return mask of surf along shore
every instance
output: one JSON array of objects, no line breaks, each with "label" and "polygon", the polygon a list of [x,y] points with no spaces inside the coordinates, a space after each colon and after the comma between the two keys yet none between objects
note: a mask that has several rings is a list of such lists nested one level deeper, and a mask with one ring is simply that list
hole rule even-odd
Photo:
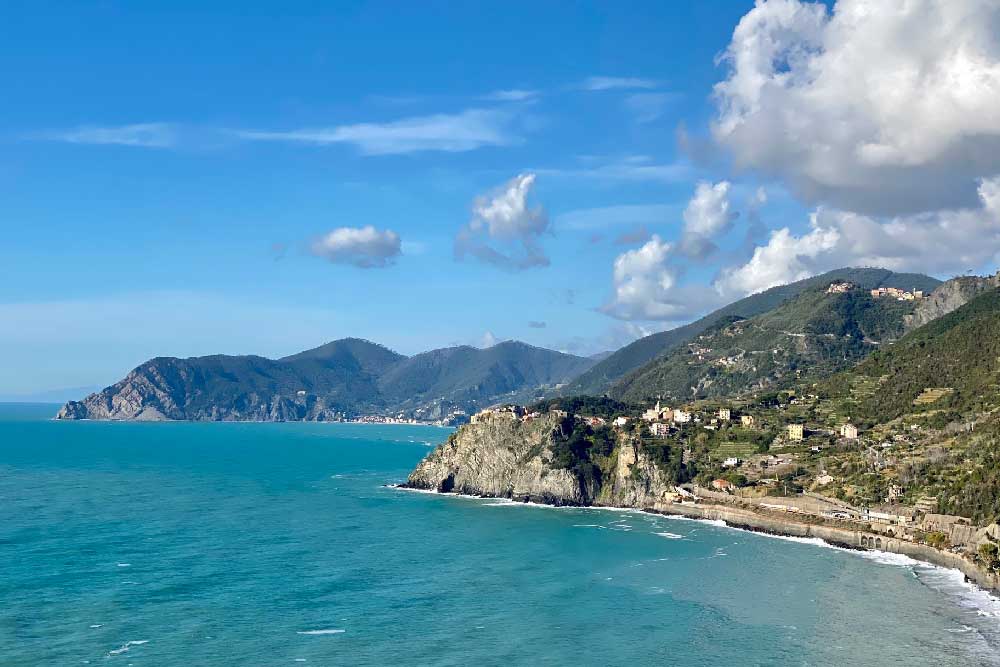
[{"label": "surf along shore", "polygon": [[[966,581],[996,596],[1000,595],[1000,576],[986,571],[964,556],[927,545],[890,537],[877,533],[794,518],[783,513],[752,510],[708,502],[656,503],[651,507],[620,506],[597,504],[579,504],[536,498],[514,498],[497,495],[461,493],[427,488],[409,481],[392,486],[398,489],[439,495],[486,499],[501,499],[516,503],[532,504],[553,507],[572,507],[626,511],[636,511],[706,521],[719,522],[730,528],[776,536],[821,540],[831,546],[856,551],[878,551],[902,555],[935,566],[955,570],[961,573]],[[873,548],[867,544],[881,545]]]}]

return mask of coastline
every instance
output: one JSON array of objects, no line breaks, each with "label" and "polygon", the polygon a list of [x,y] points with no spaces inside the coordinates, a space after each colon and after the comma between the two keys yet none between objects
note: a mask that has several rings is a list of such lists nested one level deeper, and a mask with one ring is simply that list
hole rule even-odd
[{"label": "coastline", "polygon": [[[586,505],[529,500],[523,501],[501,496],[446,492],[415,486],[406,482],[399,484],[386,484],[391,488],[413,492],[478,499],[502,499],[512,503],[556,508],[567,507],[616,511],[633,511],[708,522],[733,529],[779,537],[820,540],[828,546],[854,552],[886,553],[904,556],[928,565],[954,571],[962,575],[964,581],[1000,601],[1000,575],[986,572],[964,557],[925,545],[886,537],[876,533],[832,526],[814,524],[777,517],[745,509],[707,503],[699,504],[657,503],[651,507],[618,506],[597,504]],[[877,537],[881,539],[882,548],[861,547],[861,537],[870,538]]]}]

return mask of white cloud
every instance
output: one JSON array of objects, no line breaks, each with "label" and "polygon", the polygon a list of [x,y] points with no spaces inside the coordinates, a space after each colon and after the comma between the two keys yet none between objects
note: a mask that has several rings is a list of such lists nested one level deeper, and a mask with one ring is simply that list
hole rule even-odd
[{"label": "white cloud", "polygon": [[463,152],[489,146],[505,146],[521,141],[512,131],[513,116],[509,112],[485,109],[471,109],[455,114],[442,114],[414,117],[383,123],[365,123],[288,131],[237,131],[236,136],[248,140],[297,142],[317,145],[352,144],[366,155],[402,154],[423,151]]},{"label": "white cloud", "polygon": [[652,89],[657,87],[658,83],[654,80],[643,78],[631,77],[591,76],[584,80],[580,87],[585,90],[594,91],[616,90],[627,89]]},{"label": "white cloud", "polygon": [[492,332],[487,330],[483,335],[479,341],[478,347],[485,349],[490,348],[498,344],[500,341]]},{"label": "white cloud", "polygon": [[116,126],[99,126],[87,125],[65,130],[44,132],[35,136],[40,139],[78,144],[107,145],[117,145],[148,148],[170,148],[176,145],[178,138],[178,131],[175,125],[162,122],[150,122]]},{"label": "white cloud", "polygon": [[712,129],[717,142],[730,150],[738,165],[777,175],[805,199],[872,215],[903,215],[929,210],[975,206],[977,180],[1000,173],[1000,4],[993,0],[915,0],[903,3],[880,0],[839,0],[830,15],[822,4],[789,0],[758,1],[737,26],[723,59],[730,67],[728,78],[714,87],[720,111]]},{"label": "white cloud", "polygon": [[313,242],[310,249],[313,254],[335,263],[351,264],[361,268],[382,268],[392,263],[401,253],[401,243],[399,235],[391,230],[378,230],[371,225],[363,227],[343,227],[335,229]]},{"label": "white cloud", "polygon": [[767,244],[757,247],[748,263],[722,272],[716,283],[718,293],[729,296],[740,296],[844,266],[876,266],[898,271],[916,271],[943,275],[994,267],[1000,260],[1000,177],[982,181],[978,189],[980,204],[977,208],[963,208],[882,219],[849,212],[820,208],[811,215],[810,231],[797,237],[787,227],[773,231]]},{"label": "white cloud", "polygon": [[655,163],[645,156],[631,156],[624,158],[600,162],[588,159],[582,166],[563,168],[541,168],[533,169],[534,173],[560,178],[579,180],[585,179],[603,183],[614,184],[625,182],[648,182],[671,183],[690,181],[694,170],[689,165],[681,162],[667,163]]},{"label": "white cloud", "polygon": [[697,312],[718,299],[707,288],[677,287],[678,272],[669,262],[675,249],[672,244],[663,240],[657,235],[653,235],[649,241],[639,248],[620,254],[614,262],[613,276],[614,294],[611,300],[600,309],[615,318],[626,320],[656,320],[679,321],[690,318]]},{"label": "white cloud", "polygon": [[532,100],[537,98],[540,94],[538,90],[522,89],[505,89],[494,91],[482,97],[484,100],[504,102],[515,102]]},{"label": "white cloud", "polygon": [[455,241],[455,255],[459,260],[468,254],[481,260],[511,270],[515,270],[548,265],[549,261],[538,243],[539,237],[548,230],[549,222],[547,214],[541,206],[531,206],[529,200],[536,178],[535,174],[527,173],[518,175],[493,192],[477,197],[473,203],[471,221],[459,231]]},{"label": "white cloud", "polygon": [[708,182],[698,182],[696,189],[683,214],[684,227],[681,245],[682,252],[690,257],[703,258],[712,253],[717,248],[712,239],[729,231],[739,214],[731,208],[729,197],[731,185],[727,180],[713,184]]}]

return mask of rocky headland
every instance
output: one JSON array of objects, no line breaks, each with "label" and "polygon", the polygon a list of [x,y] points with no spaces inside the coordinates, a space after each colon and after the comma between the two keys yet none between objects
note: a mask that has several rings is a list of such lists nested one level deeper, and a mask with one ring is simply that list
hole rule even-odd
[{"label": "rocky headland", "polygon": [[749,506],[719,494],[694,489],[694,494],[675,484],[661,463],[655,460],[638,436],[625,430],[617,431],[613,448],[607,455],[590,455],[595,467],[593,475],[580,475],[580,467],[566,466],[563,449],[568,418],[551,413],[523,421],[510,413],[500,413],[460,428],[424,458],[402,485],[407,488],[563,506],[626,508],[706,520],[722,521],[735,528],[778,535],[821,539],[833,545],[851,549],[872,549],[905,555],[928,563],[961,571],[969,581],[983,588],[1000,592],[1000,577],[963,554],[941,549],[856,523],[768,509],[760,505]]}]

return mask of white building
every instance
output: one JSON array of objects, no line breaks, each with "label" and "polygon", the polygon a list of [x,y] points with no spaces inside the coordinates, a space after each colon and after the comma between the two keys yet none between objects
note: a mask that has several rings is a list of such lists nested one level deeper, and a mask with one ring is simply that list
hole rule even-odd
[{"label": "white building", "polygon": [[678,409],[673,411],[672,419],[676,423],[689,423],[692,419],[692,414],[693,413]]},{"label": "white building", "polygon": [[650,425],[650,431],[654,436],[659,437],[663,437],[668,436],[670,428],[668,424],[661,422],[655,422]]},{"label": "white building", "polygon": [[624,427],[629,421],[628,417],[622,416],[614,418],[613,425],[617,427]]},{"label": "white building", "polygon": [[841,436],[848,439],[857,439],[858,435],[858,431],[857,427],[852,424],[848,423],[843,425],[840,430]]}]

